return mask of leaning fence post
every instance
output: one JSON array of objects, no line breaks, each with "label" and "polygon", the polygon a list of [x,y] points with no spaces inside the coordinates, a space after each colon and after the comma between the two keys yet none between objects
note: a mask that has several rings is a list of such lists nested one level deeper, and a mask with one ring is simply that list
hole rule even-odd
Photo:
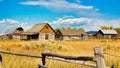
[{"label": "leaning fence post", "polygon": [[[2,68],[2,60],[1,51],[0,54],[0,68]],[[0,47],[0,52],[2,49],[0,45]]]},{"label": "leaning fence post", "polygon": [[105,65],[104,59],[103,48],[101,47],[95,47],[94,52],[95,50],[95,55],[97,66],[96,64],[97,68],[106,68]]}]

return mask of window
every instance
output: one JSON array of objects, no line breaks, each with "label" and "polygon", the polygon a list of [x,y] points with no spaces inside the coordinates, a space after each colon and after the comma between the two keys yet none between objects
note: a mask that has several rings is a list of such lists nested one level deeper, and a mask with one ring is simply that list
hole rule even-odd
[{"label": "window", "polygon": [[47,29],[48,29],[48,26],[44,27]]}]

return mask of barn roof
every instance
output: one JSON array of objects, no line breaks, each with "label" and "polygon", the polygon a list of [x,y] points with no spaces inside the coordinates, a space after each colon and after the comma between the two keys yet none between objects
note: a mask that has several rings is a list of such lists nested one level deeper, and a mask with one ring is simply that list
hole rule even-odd
[{"label": "barn roof", "polygon": [[54,31],[52,27],[47,23],[38,23],[40,24],[36,24],[27,31],[28,32],[26,32],[22,34],[30,35],[39,33],[43,28],[46,24],[47,25]]},{"label": "barn roof", "polygon": [[62,35],[66,35],[71,36],[71,35],[80,36],[83,34],[87,34],[82,30],[78,30],[71,29],[67,30],[60,30],[62,34]]},{"label": "barn roof", "polygon": [[114,30],[99,30],[104,34],[119,34]]},{"label": "barn roof", "polygon": [[39,23],[41,24],[36,24],[31,28],[30,28],[27,32],[39,33],[40,31],[47,23]]},{"label": "barn roof", "polygon": [[15,30],[18,30],[23,28],[21,27],[12,27],[8,29],[5,31],[5,34],[13,34]]}]

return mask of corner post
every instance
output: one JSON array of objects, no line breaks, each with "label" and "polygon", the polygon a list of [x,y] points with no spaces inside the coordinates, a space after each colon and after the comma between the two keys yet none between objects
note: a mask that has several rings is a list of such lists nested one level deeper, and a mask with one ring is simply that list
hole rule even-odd
[{"label": "corner post", "polygon": [[106,68],[105,65],[104,59],[103,48],[101,47],[95,47],[94,51],[95,53],[96,62],[97,66],[96,64],[97,68]]}]

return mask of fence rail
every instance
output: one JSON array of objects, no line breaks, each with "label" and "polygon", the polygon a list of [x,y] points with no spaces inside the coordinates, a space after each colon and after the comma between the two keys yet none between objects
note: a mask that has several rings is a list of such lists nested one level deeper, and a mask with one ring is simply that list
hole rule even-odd
[{"label": "fence rail", "polygon": [[[32,54],[20,53],[16,52],[2,51],[1,46],[0,49],[0,68],[2,68],[2,64],[1,66],[2,62],[2,58],[1,53],[13,55],[19,56],[23,56],[37,58],[41,58],[42,60],[42,64],[39,64],[38,68],[49,68],[45,66],[46,62],[47,62],[46,59],[50,59],[59,61],[72,63],[75,64],[83,65],[92,67],[101,68],[106,68],[104,60],[103,50],[104,49],[100,47],[96,47],[94,50],[94,53],[95,57],[87,56],[67,56],[55,54],[49,53],[41,53],[40,55],[36,54]],[[96,64],[92,64],[84,62],[79,61],[81,60],[86,61],[91,61],[96,62]]]},{"label": "fence rail", "polygon": [[42,53],[42,56],[46,56],[50,57],[48,56],[53,57],[63,58],[67,60],[79,60],[90,61],[95,61],[93,60],[94,58],[95,57],[83,56],[66,56],[57,54],[47,53]]},{"label": "fence rail", "polygon": [[18,56],[22,56],[31,57],[38,58],[42,58],[42,56],[37,54],[36,56],[36,54],[32,54],[20,53],[16,52],[4,51],[0,50],[0,53],[9,54]]}]

